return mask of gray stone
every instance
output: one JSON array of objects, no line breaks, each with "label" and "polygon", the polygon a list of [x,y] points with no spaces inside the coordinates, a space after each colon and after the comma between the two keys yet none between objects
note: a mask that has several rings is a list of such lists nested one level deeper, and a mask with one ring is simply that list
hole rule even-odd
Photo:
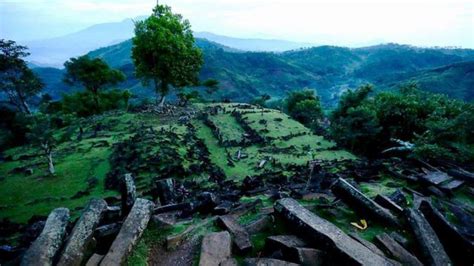
[{"label": "gray stone", "polygon": [[119,233],[113,243],[100,265],[111,266],[119,265],[123,264],[137,242],[146,228],[151,216],[154,205],[151,201],[139,198],[135,202],[128,216],[124,222]]},{"label": "gray stone", "polygon": [[421,213],[417,210],[411,209],[407,209],[406,212],[407,218],[411,228],[422,254],[424,259],[424,263],[431,265],[448,265],[452,264],[444,249],[434,231]]},{"label": "gray stone", "polygon": [[112,223],[114,224],[109,224],[101,226],[96,228],[94,235],[98,239],[116,234],[120,231],[121,225],[120,223]]},{"label": "gray stone", "polygon": [[423,200],[420,205],[419,209],[423,214],[426,219],[434,230],[441,241],[445,249],[454,261],[461,265],[467,262],[474,262],[474,243],[462,235],[457,227],[449,222],[430,202]]},{"label": "gray stone", "polygon": [[135,201],[137,196],[136,191],[136,187],[134,181],[134,180],[131,174],[125,174],[123,181],[121,194],[122,198],[122,216],[127,216]]},{"label": "gray stone", "polygon": [[64,237],[66,233],[66,229],[69,218],[69,210],[65,208],[57,208],[50,213],[47,219],[43,230],[36,240],[32,244],[23,256],[21,263],[22,266],[41,265],[52,265],[53,259],[60,248]]},{"label": "gray stone", "polygon": [[292,235],[278,235],[274,236],[270,236],[266,239],[265,244],[265,251],[268,255],[275,251],[280,250],[281,250],[284,256],[286,258],[292,248],[299,247],[305,247],[307,246],[306,242],[302,240],[296,236]]},{"label": "gray stone", "polygon": [[468,183],[473,184],[474,182],[474,173],[472,173],[462,169],[450,169],[449,171],[448,169],[448,174],[453,177],[461,179],[468,182]]},{"label": "gray stone", "polygon": [[349,233],[349,236],[363,245],[368,248],[375,253],[381,256],[385,256],[385,254],[375,245],[369,241],[366,240],[360,237],[355,233]]},{"label": "gray stone", "polygon": [[421,179],[433,185],[438,185],[451,179],[446,173],[437,171],[431,171],[421,176]]},{"label": "gray stone", "polygon": [[445,184],[441,185],[441,189],[443,190],[451,193],[459,189],[463,186],[465,182],[460,180],[452,179],[454,180],[452,180]]},{"label": "gray stone", "polygon": [[94,231],[99,223],[103,213],[107,206],[107,203],[101,199],[92,199],[82,214],[80,218],[74,227],[65,245],[65,247],[58,264],[60,266],[76,266],[80,265],[84,259],[84,254],[92,239],[94,234]]},{"label": "gray stone", "polygon": [[293,263],[285,261],[275,259],[265,258],[248,258],[244,260],[243,265],[246,266],[298,266],[298,264]]},{"label": "gray stone", "polygon": [[217,221],[219,225],[230,232],[233,238],[233,241],[236,247],[238,252],[242,254],[249,252],[252,248],[252,244],[248,232],[241,226],[238,223],[230,214],[225,216],[220,216]]},{"label": "gray stone", "polygon": [[231,255],[231,237],[228,231],[222,231],[224,232],[210,233],[203,237],[201,248],[199,266],[219,266],[223,262],[227,260]]},{"label": "gray stone", "polygon": [[369,215],[373,218],[378,220],[386,224],[394,226],[399,226],[400,224],[398,220],[392,213],[375,202],[366,196],[346,181],[345,179],[339,178],[336,184],[332,188],[332,190],[336,196],[342,199],[345,203],[353,208],[357,211],[361,213]]},{"label": "gray stone", "polygon": [[219,266],[237,266],[239,265],[237,260],[233,258],[230,258],[220,263]]},{"label": "gray stone", "polygon": [[175,200],[174,193],[174,179],[170,178],[166,179],[158,180],[156,183],[158,194],[158,196],[162,205],[166,205],[174,203],[174,198]]},{"label": "gray stone", "polygon": [[307,210],[296,201],[290,198],[286,198],[277,201],[274,206],[276,213],[280,215],[298,235],[312,241],[315,246],[331,253],[334,263],[338,263],[356,265],[393,265],[390,261],[373,252],[362,244],[351,238],[341,230],[333,224]]},{"label": "gray stone", "polygon": [[158,227],[167,228],[171,228],[176,222],[176,213],[160,213],[162,214],[153,215],[152,220]]},{"label": "gray stone", "polygon": [[271,226],[273,222],[273,217],[269,215],[265,215],[263,216],[251,223],[244,226],[245,230],[250,234],[254,234],[265,230]]},{"label": "gray stone", "polygon": [[397,214],[401,214],[403,212],[403,208],[398,205],[398,204],[394,202],[389,198],[385,196],[379,194],[375,197],[374,201],[383,207]]},{"label": "gray stone", "polygon": [[289,260],[296,262],[304,266],[316,266],[323,265],[325,260],[325,254],[323,251],[315,249],[309,248],[293,248],[292,256]]},{"label": "gray stone", "polygon": [[98,266],[104,257],[104,255],[97,254],[93,254],[89,259],[85,265],[86,266]]},{"label": "gray stone", "polygon": [[385,233],[375,236],[375,240],[384,251],[391,257],[402,263],[403,265],[422,266],[423,264],[413,255],[398,243]]}]

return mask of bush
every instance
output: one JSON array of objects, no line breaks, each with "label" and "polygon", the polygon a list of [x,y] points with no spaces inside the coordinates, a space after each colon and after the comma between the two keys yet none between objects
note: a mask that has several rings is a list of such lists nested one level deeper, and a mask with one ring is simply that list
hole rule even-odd
[{"label": "bush", "polygon": [[89,91],[73,93],[75,94],[63,95],[63,99],[58,102],[51,102],[46,109],[48,113],[72,114],[79,117],[85,117],[101,113],[112,110],[121,109],[127,109],[129,100],[131,95],[128,91],[114,90],[110,90],[110,91],[98,93],[99,104],[97,106],[95,96]]},{"label": "bush", "polygon": [[393,138],[414,143],[415,147],[413,156],[424,159],[439,160],[455,160],[461,162],[474,161],[474,106],[469,103],[447,98],[446,96],[421,92],[414,85],[410,85],[397,92],[386,92],[380,93],[371,98],[369,96],[372,90],[372,86],[365,86],[355,91],[348,91],[342,96],[338,106],[331,115],[331,135],[339,144],[357,152],[370,156],[378,155],[382,150],[391,146],[390,140]]},{"label": "bush", "polygon": [[314,90],[308,89],[304,89],[306,90],[291,92],[286,100],[286,110],[289,115],[294,119],[298,121],[312,129],[318,128],[318,120],[322,118],[322,110],[319,97],[316,96]]}]

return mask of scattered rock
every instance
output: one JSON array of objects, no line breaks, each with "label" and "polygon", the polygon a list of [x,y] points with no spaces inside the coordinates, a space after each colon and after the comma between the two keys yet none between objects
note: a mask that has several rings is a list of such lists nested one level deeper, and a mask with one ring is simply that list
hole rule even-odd
[{"label": "scattered rock", "polygon": [[237,266],[239,265],[237,260],[233,258],[230,258],[226,260],[222,262],[221,262],[219,266]]},{"label": "scattered rock", "polygon": [[412,209],[407,209],[406,214],[413,233],[417,241],[419,247],[424,258],[424,263],[431,265],[448,265],[452,264],[434,231],[426,220],[423,216],[418,210]]},{"label": "scattered rock", "polygon": [[394,226],[399,226],[400,224],[397,218],[386,209],[367,197],[365,195],[355,188],[345,180],[341,178],[339,178],[335,185],[332,188],[332,190],[337,197],[341,198],[344,202],[358,211],[365,214],[369,215],[375,219],[377,219],[386,224]]},{"label": "scattered rock", "polygon": [[221,262],[226,261],[231,255],[231,237],[228,231],[222,231],[224,232],[210,233],[205,236],[202,241],[200,258],[199,265],[202,266],[219,266]]},{"label": "scattered rock", "polygon": [[398,204],[394,202],[389,198],[385,196],[379,194],[375,197],[374,201],[383,207],[397,214],[401,214],[403,212],[403,208],[398,205]]},{"label": "scattered rock", "polygon": [[369,241],[366,240],[360,237],[355,233],[349,233],[349,236],[363,245],[368,248],[373,252],[381,256],[385,256],[385,255],[379,248]]},{"label": "scattered rock", "polygon": [[170,178],[166,179],[164,179],[156,181],[157,193],[158,191],[158,196],[162,205],[166,205],[174,203],[175,199],[174,194],[174,188],[175,184],[174,179]]},{"label": "scattered rock", "polygon": [[298,264],[293,263],[285,261],[275,259],[265,258],[248,258],[244,260],[243,265],[246,266],[298,266]]},{"label": "scattered rock", "polygon": [[469,172],[465,170],[458,168],[460,169],[449,169],[447,173],[451,176],[458,178],[470,183],[470,184],[474,184],[474,173]]},{"label": "scattered rock", "polygon": [[26,252],[23,257],[21,263],[22,266],[37,265],[52,265],[54,257],[60,248],[64,237],[66,233],[66,228],[69,218],[69,210],[65,208],[57,208],[50,213],[46,222],[43,230],[37,239],[33,243]]},{"label": "scattered rock", "polygon": [[236,220],[230,215],[226,215],[224,216],[220,216],[217,220],[218,224],[222,227],[230,232],[233,238],[233,242],[235,245],[239,253],[242,254],[249,252],[252,248],[252,243],[251,243],[249,235],[242,226],[240,226]]},{"label": "scattered rock", "polygon": [[152,217],[152,221],[158,226],[156,227],[166,228],[170,228],[175,224],[176,224],[177,217],[176,219],[176,213],[172,213],[165,213],[154,215]]},{"label": "scattered rock", "polygon": [[119,265],[123,264],[145,229],[150,219],[154,205],[151,201],[143,199],[137,199],[130,212],[130,213],[124,222],[119,233],[108,252],[102,261],[100,265],[111,266]]},{"label": "scattered rock", "polygon": [[80,265],[84,259],[85,252],[93,237],[94,231],[99,223],[103,212],[106,208],[107,205],[105,201],[101,199],[92,199],[82,214],[80,218],[74,227],[65,245],[64,250],[60,258],[58,265],[63,266],[70,266],[68,265],[76,266]]},{"label": "scattered rock", "polygon": [[376,243],[391,257],[402,263],[404,265],[422,266],[423,264],[414,256],[388,235],[385,233],[376,236],[375,239]]},{"label": "scattered rock", "polygon": [[244,226],[245,230],[250,234],[254,234],[265,230],[271,226],[273,222],[273,216],[268,215],[264,215],[251,223]]},{"label": "scattered rock", "polygon": [[137,196],[136,192],[136,188],[134,182],[134,180],[131,174],[125,174],[123,181],[121,192],[122,200],[122,216],[127,216],[135,201]]},{"label": "scattered rock", "polygon": [[460,264],[468,262],[474,262],[474,247],[473,242],[464,237],[459,231],[457,227],[449,222],[430,202],[426,201],[422,201],[419,208],[422,213],[433,229],[436,233],[439,238],[442,242],[445,249],[454,261]]},{"label": "scattered rock", "polygon": [[296,262],[304,266],[319,266],[324,264],[325,258],[325,254],[323,251],[315,249],[309,248],[293,248],[289,260]]},{"label": "scattered rock", "polygon": [[451,179],[446,173],[437,171],[430,171],[425,174],[421,176],[421,179],[433,185],[439,185],[444,182],[449,181],[447,180]]},{"label": "scattered rock", "polygon": [[193,206],[191,203],[187,202],[188,203],[173,204],[162,206],[161,206],[154,208],[153,213],[156,214],[164,213],[168,212],[177,211],[189,210],[193,208]]},{"label": "scattered rock", "polygon": [[378,255],[347,235],[337,227],[326,220],[319,217],[303,207],[296,201],[290,198],[286,198],[276,202],[274,206],[276,213],[280,215],[298,235],[312,241],[313,244],[331,253],[331,263],[339,263],[355,265],[392,265],[392,263],[385,258]]},{"label": "scattered rock", "polygon": [[104,255],[97,254],[93,254],[90,258],[85,265],[86,266],[98,266],[104,257]]}]

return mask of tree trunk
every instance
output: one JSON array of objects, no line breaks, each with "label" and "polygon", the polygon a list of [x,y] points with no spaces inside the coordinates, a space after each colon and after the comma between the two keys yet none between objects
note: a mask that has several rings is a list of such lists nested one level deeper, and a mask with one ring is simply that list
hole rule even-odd
[{"label": "tree trunk", "polygon": [[52,152],[50,151],[47,156],[48,160],[48,169],[50,174],[53,175],[55,174],[55,170],[52,157]]},{"label": "tree trunk", "polygon": [[164,107],[164,103],[165,103],[166,96],[162,95],[161,96],[159,104],[159,107],[162,108]]}]

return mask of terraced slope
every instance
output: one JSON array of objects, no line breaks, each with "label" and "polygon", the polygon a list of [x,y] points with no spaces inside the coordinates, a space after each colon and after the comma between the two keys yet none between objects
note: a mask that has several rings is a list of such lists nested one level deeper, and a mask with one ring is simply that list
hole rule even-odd
[{"label": "terraced slope", "polygon": [[152,192],[154,180],[169,177],[175,178],[179,182],[191,182],[197,187],[215,186],[214,182],[209,182],[209,178],[240,182],[247,176],[279,176],[290,180],[302,168],[307,169],[308,160],[320,159],[324,161],[354,159],[355,157],[348,152],[334,149],[335,144],[311,133],[308,129],[279,111],[238,104],[215,104],[175,110],[173,114],[129,113],[111,113],[101,116],[74,121],[68,126],[57,132],[56,137],[59,141],[54,155],[54,159],[57,172],[55,176],[48,176],[45,161],[38,149],[26,146],[4,151],[4,160],[0,165],[0,218],[8,218],[15,222],[24,223],[34,215],[46,215],[55,207],[67,207],[71,209],[74,216],[89,199],[95,197],[117,197],[118,177],[130,172],[135,176],[137,188],[144,197]]}]

